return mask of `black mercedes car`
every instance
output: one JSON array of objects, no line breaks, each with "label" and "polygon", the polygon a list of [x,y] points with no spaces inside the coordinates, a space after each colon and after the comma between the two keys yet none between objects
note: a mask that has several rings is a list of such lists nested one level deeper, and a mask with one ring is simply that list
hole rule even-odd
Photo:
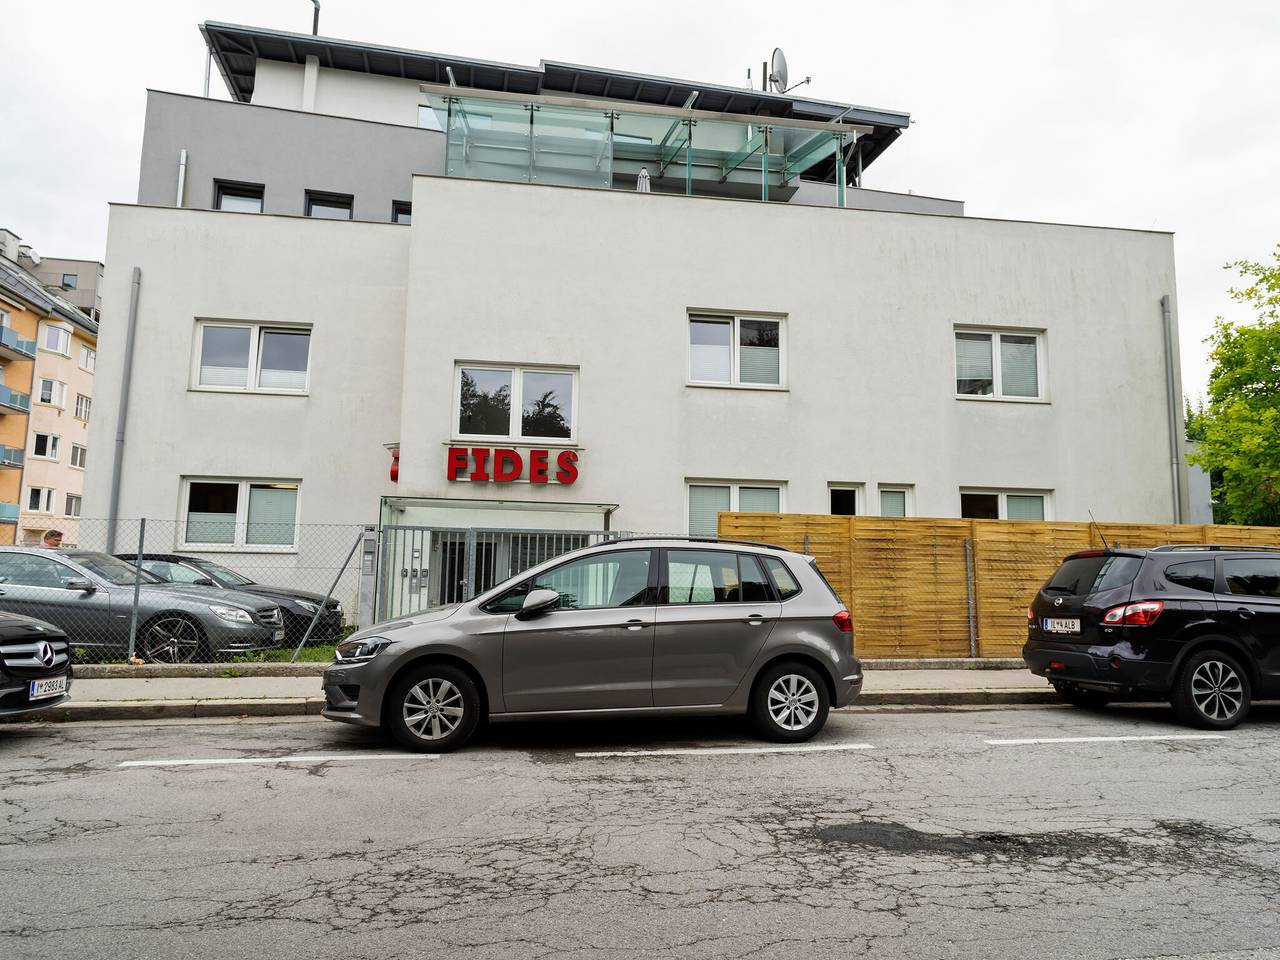
[{"label": "black mercedes car", "polygon": [[[144,570],[166,582],[206,586],[257,595],[277,603],[283,612],[286,646],[295,645],[301,641],[312,619],[323,602],[324,608],[310,636],[313,641],[331,641],[340,638],[345,627],[345,614],[340,602],[332,598],[326,602],[323,594],[287,587],[261,584],[216,562],[197,556],[166,553],[144,553],[142,565]],[[137,562],[137,555],[119,554],[120,558],[131,563]]]},{"label": "black mercedes car", "polygon": [[57,627],[39,620],[11,613],[0,613],[0,716],[11,716],[49,708],[69,700],[72,678],[71,653],[66,636]]}]

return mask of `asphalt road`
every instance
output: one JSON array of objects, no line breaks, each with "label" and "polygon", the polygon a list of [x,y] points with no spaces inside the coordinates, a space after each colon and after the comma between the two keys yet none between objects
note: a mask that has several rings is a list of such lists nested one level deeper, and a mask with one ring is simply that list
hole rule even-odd
[{"label": "asphalt road", "polygon": [[[1252,723],[1219,739],[1109,739],[1117,737],[1187,737],[1165,710],[1121,708],[1103,714],[1035,707],[998,710],[844,713],[804,752],[706,752],[759,749],[736,721],[494,726],[468,751],[435,759],[401,754],[376,736],[316,719],[0,726],[0,958],[413,958],[641,957],[966,958],[1188,958],[1251,960],[1280,957],[1280,708],[1260,709]],[[1108,739],[1038,743],[987,742],[1064,737]]]}]

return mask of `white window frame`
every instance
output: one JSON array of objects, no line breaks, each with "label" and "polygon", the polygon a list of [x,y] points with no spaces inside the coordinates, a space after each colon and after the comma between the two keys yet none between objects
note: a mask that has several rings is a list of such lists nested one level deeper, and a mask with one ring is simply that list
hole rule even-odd
[{"label": "white window frame", "polygon": [[[313,360],[314,330],[311,325],[303,324],[225,320],[209,318],[197,318],[190,374],[190,389],[194,391],[222,393],[304,396],[310,393],[310,378]],[[248,359],[247,384],[243,387],[200,384],[200,371],[204,331],[210,327],[247,329],[251,332]],[[259,364],[262,335],[269,332],[306,333],[309,339],[307,368],[303,389],[270,388],[258,386],[261,375]]]},{"label": "white window frame", "polygon": [[698,486],[723,487],[727,485],[730,489],[730,501],[729,512],[738,512],[740,503],[739,491],[741,487],[778,489],[779,493],[779,513],[785,513],[787,509],[787,485],[786,481],[766,480],[736,480],[705,478],[686,478],[684,489],[683,525],[687,534],[689,524],[690,488]]},{"label": "white window frame", "polygon": [[[32,485],[27,488],[27,495],[23,502],[24,511],[29,513],[52,514],[56,493],[54,488]],[[36,491],[40,491],[40,507],[34,508],[30,507],[31,494]]]},{"label": "white window frame", "polygon": [[[297,554],[302,512],[302,481],[298,479],[268,478],[255,477],[251,478],[207,476],[182,476],[180,485],[179,518],[178,527],[174,537],[176,549],[215,553],[250,553]],[[186,535],[191,483],[211,483],[238,484],[237,509],[234,525],[234,542],[229,544],[186,542]],[[246,542],[250,485],[283,484],[296,485],[294,530],[293,543],[288,545],[250,544]]]},{"label": "white window frame", "polygon": [[[31,445],[31,458],[50,461],[58,461],[60,454],[60,436],[42,431],[33,431]],[[39,436],[47,437],[46,449],[47,453],[43,455],[36,453],[36,441]]]},{"label": "white window frame", "polygon": [[[70,462],[71,467],[77,469],[84,470],[87,462],[87,445],[73,443],[71,447]],[[77,463],[77,452],[79,452],[80,463]]]},{"label": "white window frame", "polygon": [[[42,351],[69,358],[71,354],[71,347],[74,333],[71,329],[55,323],[44,323],[40,325],[38,348]],[[46,345],[47,333],[52,330],[59,332],[65,336],[66,350],[59,350]]]},{"label": "white window frame", "polygon": [[[76,401],[74,411],[75,418],[88,423],[91,414],[92,398],[88,395],[77,393]],[[84,416],[81,415],[81,401],[84,400]]]},{"label": "white window frame", "polygon": [[[887,483],[885,484],[877,484],[877,496],[876,501],[877,515],[884,517],[883,508],[880,498],[880,492],[904,492],[904,517],[915,517],[914,492],[914,484],[899,484]],[[900,519],[894,516],[889,519]]]},{"label": "white window frame", "polygon": [[830,495],[832,490],[846,490],[855,492],[855,516],[865,516],[867,512],[866,484],[861,482],[830,482],[827,486],[828,493],[827,504],[827,514],[833,516],[844,516],[831,513]]},{"label": "white window frame", "polygon": [[96,349],[85,344],[82,344],[80,350],[79,365],[81,369],[91,373],[96,371]]},{"label": "white window frame", "polygon": [[[453,441],[482,444],[528,444],[551,447],[577,447],[580,380],[578,367],[532,364],[515,364],[457,361],[455,365],[451,420],[451,437]],[[508,434],[463,434],[460,429],[462,372],[464,368],[509,372],[511,376],[511,404]],[[523,401],[523,375],[526,371],[536,373],[568,374],[572,377],[570,420],[570,436],[566,438],[550,438],[523,435],[521,425]]]},{"label": "white window frame", "polygon": [[[959,491],[960,495],[969,494],[989,494],[998,495],[998,520],[1008,520],[1007,499],[1008,495],[1019,496],[1038,496],[1043,498],[1044,506],[1044,521],[1050,521],[1054,519],[1052,508],[1052,491],[1043,489],[996,488],[987,487],[961,487]],[[959,509],[956,515],[962,517],[962,513]]]},{"label": "white window frame", "polygon": [[[1007,402],[1041,404],[1049,402],[1045,343],[1046,339],[1046,330],[1034,328],[1025,328],[957,325],[953,328],[952,345],[953,350],[951,380],[955,398],[959,400],[986,402]],[[1003,394],[1000,345],[999,340],[1002,335],[1029,336],[1036,338],[1037,379],[1038,397],[1007,396]],[[956,347],[956,334],[978,334],[992,337],[993,395],[962,394],[957,390],[958,354]]]},{"label": "white window frame", "polygon": [[[41,377],[37,379],[35,394],[32,399],[34,403],[38,403],[60,409],[65,409],[67,386],[65,382],[50,377]],[[47,381],[54,385],[55,389],[51,391],[51,395],[54,399],[47,403],[39,398],[43,391],[42,384]]]},{"label": "white window frame", "polygon": [[[688,311],[684,330],[685,342],[685,373],[687,386],[734,389],[777,391],[788,390],[787,364],[788,360],[786,316],[780,315],[745,313],[718,313],[714,311]],[[740,349],[740,323],[744,320],[763,321],[777,323],[779,327],[779,384],[744,383],[740,381],[739,357]],[[731,379],[727,382],[694,380],[692,376],[692,359],[691,324],[696,321],[729,322],[731,330]]]},{"label": "white window frame", "polygon": [[83,498],[82,494],[67,493],[65,496],[64,516],[71,518],[80,518],[82,511],[82,506]]}]

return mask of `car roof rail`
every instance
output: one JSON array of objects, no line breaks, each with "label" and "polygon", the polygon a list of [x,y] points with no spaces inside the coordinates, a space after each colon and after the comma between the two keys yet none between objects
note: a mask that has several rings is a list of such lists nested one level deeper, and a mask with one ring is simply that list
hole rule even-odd
[{"label": "car roof rail", "polygon": [[1275,552],[1280,551],[1280,545],[1251,545],[1229,544],[1173,544],[1151,548],[1151,552],[1215,552],[1222,551],[1245,552]]},{"label": "car roof rail", "polygon": [[599,546],[636,541],[672,540],[699,543],[745,545],[765,548],[789,552],[799,552],[783,546],[759,541],[701,536],[679,535],[627,535],[607,540],[604,540],[591,546]]}]

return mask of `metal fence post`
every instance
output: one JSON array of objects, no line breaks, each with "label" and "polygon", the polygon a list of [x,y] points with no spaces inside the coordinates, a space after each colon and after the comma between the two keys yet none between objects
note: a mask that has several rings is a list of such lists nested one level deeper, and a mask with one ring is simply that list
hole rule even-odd
[{"label": "metal fence post", "polygon": [[966,538],[964,542],[965,556],[969,642],[969,656],[975,659],[978,655],[978,648],[975,615],[975,588],[972,539]]},{"label": "metal fence post", "polygon": [[326,592],[324,599],[320,602],[294,652],[290,662],[296,662],[301,650],[306,643],[332,595],[340,579],[344,575],[352,557],[364,541],[365,531],[361,530],[346,557],[343,564]]},{"label": "metal fence post", "polygon": [[135,572],[130,624],[127,661],[132,662],[135,658],[139,603],[143,556],[145,549],[145,539],[146,519],[142,518],[139,522],[139,533],[137,550],[135,562]]},{"label": "metal fence post", "polygon": [[469,528],[465,535],[465,579],[463,583],[462,600],[467,601],[472,600],[475,581],[477,536],[475,528]]}]

